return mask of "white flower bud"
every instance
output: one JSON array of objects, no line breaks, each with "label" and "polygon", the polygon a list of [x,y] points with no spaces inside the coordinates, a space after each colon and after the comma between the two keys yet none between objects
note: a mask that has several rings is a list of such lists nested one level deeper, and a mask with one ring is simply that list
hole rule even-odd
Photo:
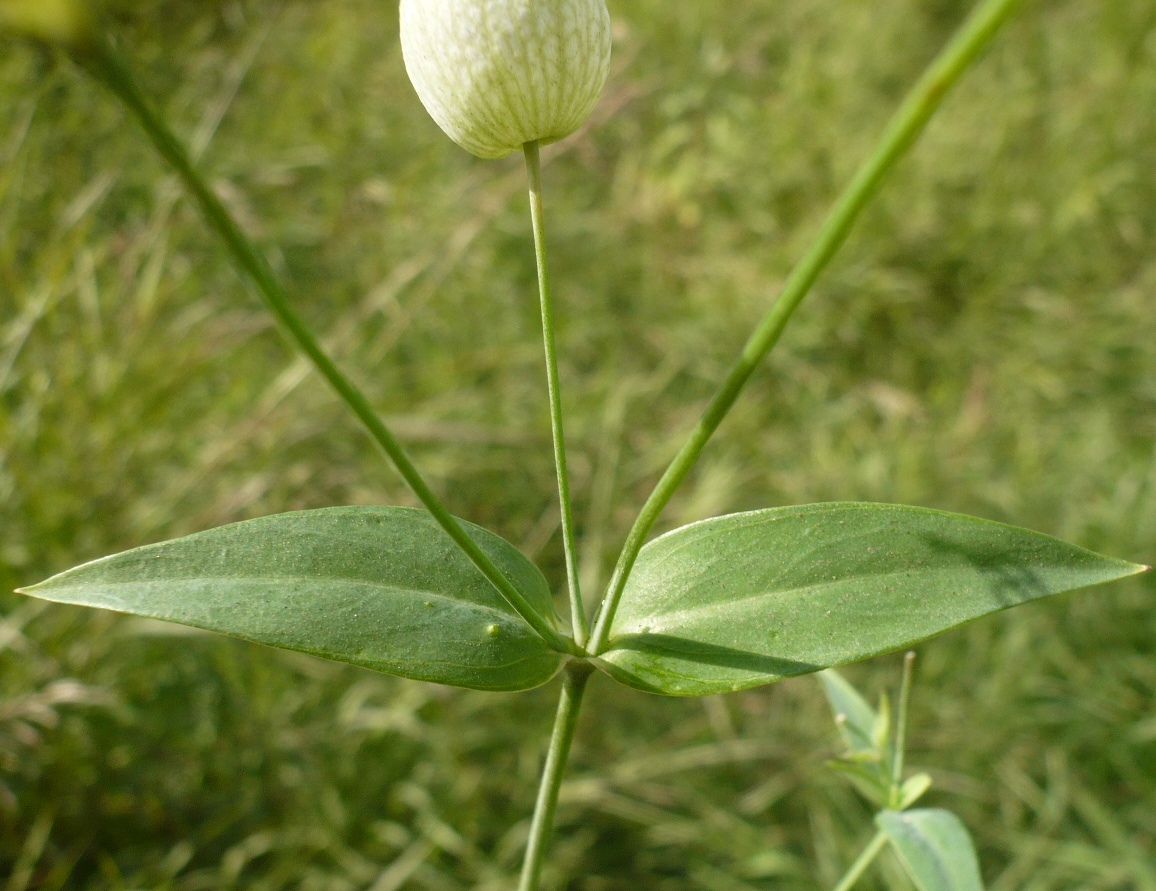
[{"label": "white flower bud", "polygon": [[83,0],[0,0],[0,30],[10,29],[16,32],[42,41],[67,45],[79,45],[92,36],[92,21],[88,3]]},{"label": "white flower bud", "polygon": [[459,145],[481,158],[499,158],[531,141],[554,142],[574,132],[592,112],[608,75],[611,49],[610,19],[604,0],[400,0],[401,41],[406,68],[423,104],[440,127]]}]

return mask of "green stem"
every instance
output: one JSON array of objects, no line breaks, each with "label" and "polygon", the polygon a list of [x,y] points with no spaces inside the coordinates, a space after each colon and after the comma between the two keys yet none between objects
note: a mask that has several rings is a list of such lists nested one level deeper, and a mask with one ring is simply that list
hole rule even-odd
[{"label": "green stem", "polygon": [[908,715],[915,657],[915,652],[909,652],[905,655],[898,707],[897,725],[894,746],[894,758],[892,768],[891,807],[898,808],[901,802],[900,797],[902,788]]},{"label": "green stem", "polygon": [[792,272],[779,295],[750,338],[690,436],[657,484],[630,532],[620,556],[588,648],[595,656],[604,651],[613,618],[632,567],[655,522],[748,382],[758,365],[779,339],[790,318],[847,237],[860,213],[877,191],[882,180],[915,141],[948,92],[1008,18],[1019,0],[986,0],[972,14],[921,77],[891,121],[873,155],[861,167],[832,210],[811,247]]},{"label": "green stem", "polygon": [[579,647],[584,646],[589,635],[589,628],[580,590],[574,536],[572,506],[567,465],[558,367],[552,294],[548,270],[539,142],[533,141],[525,144],[524,151],[529,182],[529,195],[538,274],[554,450],[561,510],[561,523],[574,637]]},{"label": "green stem", "polygon": [[849,891],[875,859],[885,846],[887,839],[883,832],[879,831],[845,875],[833,891]]},{"label": "green stem", "polygon": [[303,352],[391,460],[412,490],[438,523],[515,610],[555,650],[582,655],[571,640],[562,636],[540,615],[449,512],[425,482],[402,447],[355,385],[340,371],[290,305],[288,296],[263,258],[195,168],[183,146],[145,98],[127,64],[107,42],[99,41],[75,55],[76,61],[96,79],[110,89],[138,121],[161,156],[172,166],[202,210],[207,222],[223,240],[235,262],[249,276],[267,307],[273,313],[287,337]]},{"label": "green stem", "polygon": [[538,891],[542,865],[551,836],[559,793],[577,723],[579,713],[587,682],[593,669],[587,662],[572,662],[563,674],[563,685],[530,830],[518,891]]}]

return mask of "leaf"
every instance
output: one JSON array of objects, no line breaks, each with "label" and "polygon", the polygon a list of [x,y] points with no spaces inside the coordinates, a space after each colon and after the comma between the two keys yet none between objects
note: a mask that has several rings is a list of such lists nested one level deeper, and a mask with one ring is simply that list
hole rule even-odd
[{"label": "leaf", "polygon": [[821,682],[840,734],[851,754],[872,753],[876,751],[872,738],[877,719],[875,712],[854,687],[834,669],[828,669],[818,673],[817,677]]},{"label": "leaf", "polygon": [[703,695],[744,689],[905,647],[975,618],[1048,595],[1129,576],[1145,568],[1099,555],[1036,532],[961,515],[900,505],[832,503],[735,514],[689,525],[652,541],[641,552],[612,624],[607,651],[600,656],[600,667],[625,684],[647,691],[677,695]]},{"label": "leaf", "polygon": [[983,884],[972,840],[965,826],[953,813],[940,809],[919,809],[902,812],[887,810],[876,815],[875,822],[887,837],[904,867],[920,891],[983,891]]},{"label": "leaf", "polygon": [[[98,560],[61,574],[21,592],[50,601],[95,607],[175,622],[411,678],[485,690],[519,690],[538,686],[556,674],[561,658],[519,617],[425,511],[391,507],[343,507],[270,516],[222,527]],[[462,525],[542,615],[553,621],[552,597],[539,570],[510,544],[476,525]]]},{"label": "leaf", "polygon": [[844,775],[861,795],[878,808],[888,807],[891,791],[890,781],[886,778],[879,762],[862,762],[849,759],[835,759],[827,763],[832,769]]},{"label": "leaf", "polygon": [[932,785],[931,777],[925,773],[919,773],[907,779],[901,788],[898,809],[903,810],[908,808],[927,792]]}]

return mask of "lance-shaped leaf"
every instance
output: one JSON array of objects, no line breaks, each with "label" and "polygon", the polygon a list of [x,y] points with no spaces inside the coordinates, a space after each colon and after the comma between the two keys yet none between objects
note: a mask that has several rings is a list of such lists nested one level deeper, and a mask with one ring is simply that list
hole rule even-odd
[{"label": "lance-shaped leaf", "polygon": [[878,814],[875,819],[877,825],[887,837],[904,867],[920,891],[983,891],[983,885],[973,843],[965,826],[953,813],[940,809],[921,809],[902,812],[887,810]]},{"label": "lance-shaped leaf", "polygon": [[[22,593],[61,603],[78,604],[171,621],[415,679],[486,690],[526,690],[552,678],[561,660],[505,601],[425,511],[391,507],[344,507],[276,515],[230,525],[101,559],[63,573]],[[554,619],[550,588],[536,567],[510,544],[476,525],[462,523],[470,535],[542,615]]]},{"label": "lance-shaped leaf", "polygon": [[1136,574],[1146,568],[1106,557],[1038,533],[962,515],[898,505],[831,503],[737,514],[695,523],[654,540],[642,550],[618,607],[600,666],[618,680],[642,690],[675,695],[701,695],[738,690],[873,656],[918,642],[969,620],[1041,597]]}]

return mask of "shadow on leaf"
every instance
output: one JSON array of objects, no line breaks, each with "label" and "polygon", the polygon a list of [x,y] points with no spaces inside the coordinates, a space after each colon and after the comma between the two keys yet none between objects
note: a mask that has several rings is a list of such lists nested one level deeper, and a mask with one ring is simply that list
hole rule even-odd
[{"label": "shadow on leaf", "polygon": [[779,678],[796,676],[810,673],[820,670],[826,666],[779,658],[772,656],[668,635],[647,633],[626,635],[611,640],[609,655],[616,651],[626,651],[643,656],[652,655],[656,657],[673,658],[695,663],[711,665]]}]

